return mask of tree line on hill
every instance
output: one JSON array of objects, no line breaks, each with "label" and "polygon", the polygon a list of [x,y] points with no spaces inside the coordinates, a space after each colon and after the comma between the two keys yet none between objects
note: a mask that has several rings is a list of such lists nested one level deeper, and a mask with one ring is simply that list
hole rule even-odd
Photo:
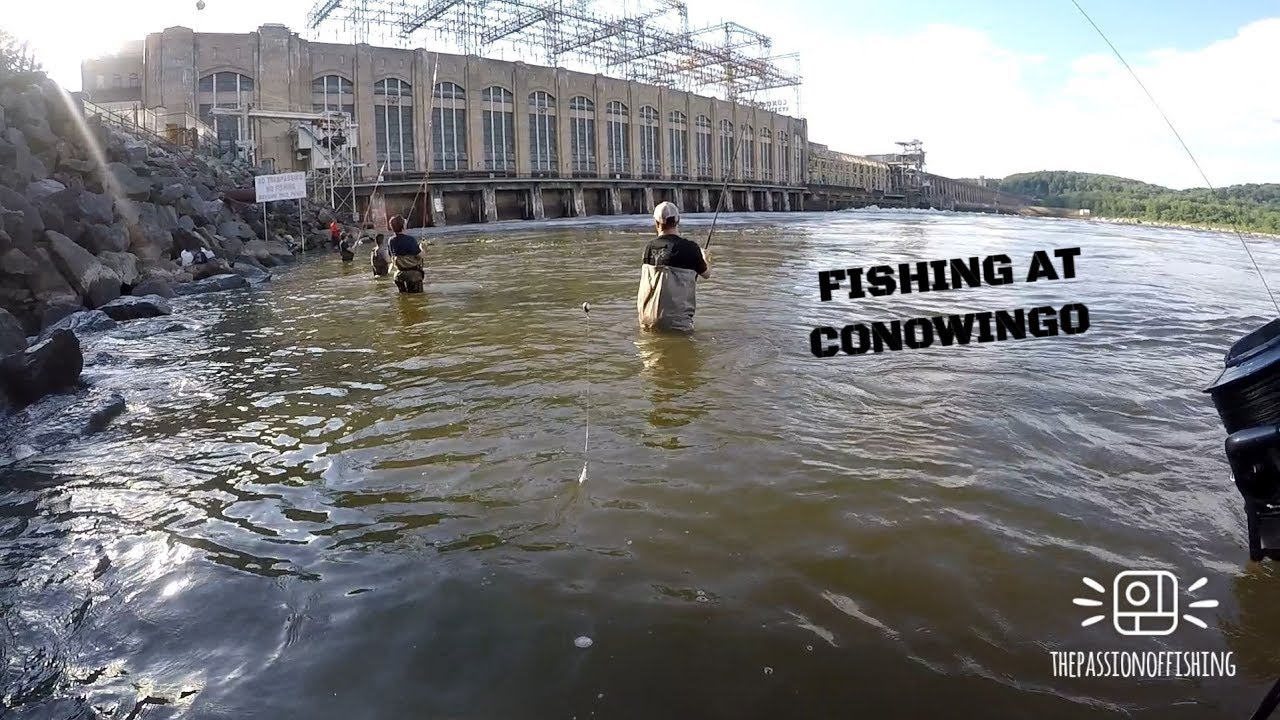
[{"label": "tree line on hill", "polygon": [[1243,232],[1280,233],[1280,183],[1235,185],[1215,190],[1204,188],[1177,190],[1116,176],[1066,171],[1042,171],[1011,175],[1001,180],[999,190],[1032,199],[1042,206],[1090,210],[1094,216],[1133,219],[1155,222],[1225,228],[1233,226]]}]

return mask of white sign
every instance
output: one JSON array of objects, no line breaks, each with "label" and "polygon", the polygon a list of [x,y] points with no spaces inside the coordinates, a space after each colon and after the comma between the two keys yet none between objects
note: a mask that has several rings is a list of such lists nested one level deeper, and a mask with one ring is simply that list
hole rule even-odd
[{"label": "white sign", "polygon": [[306,197],[306,172],[301,172],[267,175],[260,175],[255,177],[256,202],[265,202],[297,199]]}]

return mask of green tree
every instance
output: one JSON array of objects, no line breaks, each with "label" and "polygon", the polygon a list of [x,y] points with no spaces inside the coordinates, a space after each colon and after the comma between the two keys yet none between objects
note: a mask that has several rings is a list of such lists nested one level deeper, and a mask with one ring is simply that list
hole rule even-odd
[{"label": "green tree", "polygon": [[1179,191],[1135,180],[1106,175],[1065,171],[1042,171],[1005,177],[1000,184],[1000,190],[1029,198],[1047,207],[1083,208],[1098,216],[1220,227],[1234,226],[1243,231],[1275,233],[1280,226],[1280,183],[1237,185],[1219,189],[1195,188]]}]

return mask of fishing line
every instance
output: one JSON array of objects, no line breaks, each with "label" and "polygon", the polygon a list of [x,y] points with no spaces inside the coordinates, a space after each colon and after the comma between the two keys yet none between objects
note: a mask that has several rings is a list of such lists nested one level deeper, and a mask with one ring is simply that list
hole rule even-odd
[{"label": "fishing line", "polygon": [[[585,416],[586,423],[583,455],[584,463],[578,480],[580,485],[584,483],[587,477],[587,470],[589,443],[591,399],[591,388],[590,377],[586,375],[586,393]],[[587,333],[586,335],[589,346],[591,338],[590,321],[590,304],[584,301],[582,308],[586,318]]]},{"label": "fishing line", "polygon": [[[431,93],[428,111],[428,120],[426,128],[426,137],[433,138],[426,157],[426,172],[415,194],[409,217],[417,208],[418,199],[429,182],[429,175],[431,171],[434,151],[434,138],[432,134],[432,126],[434,119],[434,98],[439,66],[439,53],[436,53],[431,83]],[[426,212],[420,219],[421,227],[426,227]]]},{"label": "fishing line", "polygon": [[[713,217],[713,222],[703,247],[704,251],[709,247],[721,209],[725,201],[728,186],[738,154],[738,150],[745,141],[746,137],[740,137],[734,146],[731,154],[729,166],[724,176],[724,182],[719,196],[715,213]],[[760,88],[753,92],[752,98],[749,104],[753,106]],[[734,134],[738,134],[741,128],[735,127]],[[1280,311],[1280,305],[1277,310]]]},{"label": "fishing line", "polygon": [[[1168,126],[1210,190],[1216,196],[1217,192],[1199,163],[1167,115],[1123,56],[1106,35],[1076,0],[1070,0],[1073,4],[1110,48],[1146,95]],[[1277,679],[1251,717],[1251,720],[1261,720],[1270,717],[1280,703],[1280,679]],[[1244,248],[1273,304],[1280,314],[1280,306],[1266,281],[1265,276],[1253,255],[1246,241],[1234,220],[1231,223],[1232,229]]]},{"label": "fishing line", "polygon": [[[1146,95],[1168,126],[1212,193],[1217,197],[1217,190],[1210,181],[1199,163],[1165,112],[1120,52],[1101,29],[1076,0],[1070,0],[1109,47]],[[1240,232],[1234,219],[1231,224],[1234,233],[1244,248],[1277,312],[1280,313],[1280,306],[1266,281],[1265,276],[1253,255],[1246,240]]]}]

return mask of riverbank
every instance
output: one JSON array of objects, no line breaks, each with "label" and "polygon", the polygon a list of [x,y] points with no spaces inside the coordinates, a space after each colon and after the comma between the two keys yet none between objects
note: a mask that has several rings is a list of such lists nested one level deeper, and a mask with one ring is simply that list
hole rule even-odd
[{"label": "riverbank", "polygon": [[1203,231],[1234,234],[1238,232],[1243,236],[1253,238],[1280,239],[1280,233],[1268,233],[1253,231],[1239,231],[1235,228],[1207,225],[1156,221],[1134,218],[1102,217],[1094,216],[1086,219],[1111,224],[1147,226],[1168,229]]}]

